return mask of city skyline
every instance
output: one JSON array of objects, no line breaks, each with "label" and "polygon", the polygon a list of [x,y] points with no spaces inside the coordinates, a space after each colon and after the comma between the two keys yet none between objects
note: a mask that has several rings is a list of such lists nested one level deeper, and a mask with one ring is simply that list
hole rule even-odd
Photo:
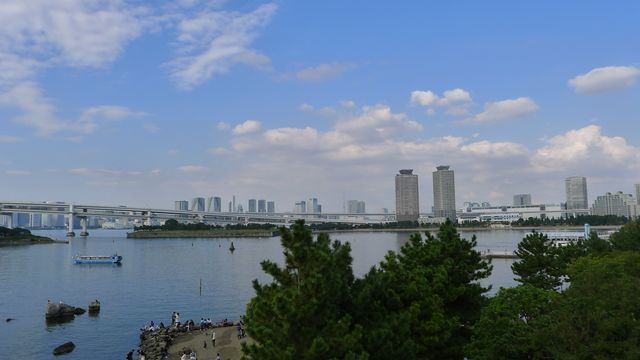
[{"label": "city skyline", "polygon": [[184,1],[156,3],[119,0],[110,2],[74,1],[0,4],[0,147],[5,155],[0,163],[0,200],[55,201],[170,208],[175,200],[214,193],[226,200],[219,206],[225,210],[232,195],[245,199],[264,193],[287,210],[310,193],[323,201],[323,211],[341,211],[346,199],[365,199],[368,209],[395,208],[391,175],[399,168],[411,168],[420,176],[421,212],[430,212],[433,201],[429,174],[437,164],[446,163],[456,170],[456,206],[479,200],[508,205],[514,194],[533,193],[537,203],[557,203],[565,197],[561,179],[579,174],[589,178],[589,192],[595,195],[621,190],[632,194],[640,172],[640,102],[638,40],[628,35],[640,31],[635,15],[640,11],[640,4],[625,2],[620,7],[586,2],[579,7],[547,1],[523,4],[376,3],[361,4],[332,1],[314,4],[289,1],[265,2]]}]

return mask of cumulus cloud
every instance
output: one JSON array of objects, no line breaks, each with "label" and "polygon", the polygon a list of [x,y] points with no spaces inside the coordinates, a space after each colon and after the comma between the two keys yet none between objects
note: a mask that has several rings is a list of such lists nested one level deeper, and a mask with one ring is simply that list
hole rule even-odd
[{"label": "cumulus cloud", "polygon": [[363,107],[361,113],[354,116],[339,120],[336,124],[336,130],[350,134],[354,136],[373,136],[385,138],[402,131],[419,131],[423,128],[421,124],[413,120],[409,119],[407,115],[403,113],[393,113],[388,105],[378,104],[373,106],[367,106]]},{"label": "cumulus cloud", "polygon": [[258,36],[260,30],[269,23],[277,8],[276,4],[263,4],[253,11],[248,13],[242,13],[234,11],[217,11],[206,8],[191,17],[182,19],[177,26],[179,34],[176,52],[178,56],[172,61],[167,64],[170,70],[172,78],[179,87],[185,89],[190,89],[208,80],[215,75],[227,73],[231,67],[237,64],[243,64],[259,68],[269,64],[269,58],[250,47]]},{"label": "cumulus cloud", "polygon": [[520,97],[520,98],[504,100],[485,104],[484,111],[476,115],[473,120],[478,123],[485,123],[497,121],[513,119],[535,113],[539,108],[537,104],[529,97]]},{"label": "cumulus cloud", "polygon": [[191,165],[185,165],[177,167],[179,171],[186,173],[201,173],[207,171],[207,168],[203,166],[199,165],[195,165],[189,164]]},{"label": "cumulus cloud", "polygon": [[603,135],[601,127],[596,125],[590,125],[585,127],[568,131],[564,134],[555,136],[548,139],[545,146],[537,150],[532,159],[532,163],[535,169],[542,171],[556,170],[579,165],[584,167],[587,163],[591,166],[616,166],[631,167],[638,166],[640,159],[640,149],[628,144],[624,138],[619,136],[611,137]]},{"label": "cumulus cloud", "polygon": [[339,76],[345,72],[356,67],[352,64],[346,63],[326,63],[305,68],[295,73],[295,77],[299,80],[306,81],[322,81],[334,78]]},{"label": "cumulus cloud", "polygon": [[451,106],[456,104],[467,103],[472,101],[470,93],[463,89],[458,88],[444,91],[442,96],[439,96],[431,91],[412,91],[410,99],[412,104],[416,104],[424,106],[430,106],[434,105],[441,106]]},{"label": "cumulus cloud", "polygon": [[477,142],[471,143],[463,146],[459,149],[464,153],[487,157],[492,157],[496,158],[526,155],[528,151],[526,147],[520,144],[509,142],[491,142],[485,140]]},{"label": "cumulus cloud", "polygon": [[246,120],[246,121],[242,123],[235,126],[233,130],[233,133],[237,135],[243,135],[248,134],[259,131],[261,129],[261,125],[259,121],[253,120]]},{"label": "cumulus cloud", "polygon": [[572,86],[577,93],[590,94],[620,89],[631,86],[635,83],[637,77],[640,76],[640,68],[629,66],[608,66],[593,69],[585,74],[579,75],[568,81],[569,85]]},{"label": "cumulus cloud", "polygon": [[323,116],[333,116],[337,115],[337,112],[333,107],[327,106],[319,108],[314,107],[314,106],[307,103],[304,103],[298,106],[298,110],[302,112],[310,113]]},{"label": "cumulus cloud", "polygon": [[219,130],[228,130],[230,127],[231,126],[227,123],[222,121],[216,124],[216,128]]}]

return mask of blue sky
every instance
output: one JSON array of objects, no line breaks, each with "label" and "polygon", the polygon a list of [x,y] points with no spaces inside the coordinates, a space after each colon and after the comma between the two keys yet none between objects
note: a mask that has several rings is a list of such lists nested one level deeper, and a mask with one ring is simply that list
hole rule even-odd
[{"label": "blue sky", "polygon": [[447,2],[425,1],[218,1],[31,0],[1,2],[0,13],[0,198],[9,200],[60,201],[172,208],[173,200],[219,194],[226,203],[233,193],[241,200],[264,198],[275,200],[278,211],[290,211],[294,201],[317,196],[327,210],[341,211],[344,199],[365,199],[369,211],[394,208],[393,177],[399,168],[413,168],[420,177],[421,209],[428,211],[432,205],[431,173],[436,165],[449,163],[456,172],[457,202],[473,201],[509,204],[514,193],[531,193],[535,202],[557,203],[564,200],[563,178],[575,175],[587,175],[590,199],[609,190],[631,192],[640,175],[640,39],[639,4],[632,2],[540,2],[486,1]]}]

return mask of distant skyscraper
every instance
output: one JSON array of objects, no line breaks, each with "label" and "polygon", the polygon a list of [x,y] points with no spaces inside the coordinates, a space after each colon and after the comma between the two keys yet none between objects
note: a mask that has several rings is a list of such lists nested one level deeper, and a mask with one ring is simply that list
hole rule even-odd
[{"label": "distant skyscraper", "polygon": [[624,216],[622,217],[632,218],[637,216],[637,211],[638,207],[637,202],[633,200],[633,195],[624,193],[620,191],[613,194],[608,192],[604,195],[597,197],[591,210],[592,215],[601,215],[599,216],[609,215]]},{"label": "distant skyscraper", "polygon": [[577,177],[569,177],[565,179],[566,201],[566,206],[567,210],[578,209],[589,209],[588,199],[587,184],[585,177]]},{"label": "distant skyscraper", "polygon": [[270,213],[275,213],[275,202],[273,201],[268,201],[267,204],[267,212]]},{"label": "distant skyscraper", "polygon": [[640,206],[640,183],[636,184],[635,185],[635,193],[637,204],[639,204]]},{"label": "distant skyscraper", "polygon": [[256,213],[257,211],[257,203],[256,199],[249,199],[248,204],[248,212],[251,213]]},{"label": "distant skyscraper", "polygon": [[244,209],[243,208],[242,204],[238,204],[237,207],[237,212],[242,213]]},{"label": "distant skyscraper", "polygon": [[174,210],[181,211],[188,211],[189,209],[189,202],[185,200],[178,200],[180,201],[175,201],[174,206]]},{"label": "distant skyscraper", "polygon": [[213,212],[222,212],[221,204],[222,202],[221,197],[214,197],[213,201],[214,203],[213,208]]},{"label": "distant skyscraper", "polygon": [[531,195],[529,194],[517,194],[513,196],[513,206],[529,206],[532,204],[531,201]]},{"label": "distant skyscraper", "polygon": [[214,198],[212,197],[208,197],[206,200],[206,212],[213,212]]},{"label": "distant skyscraper", "polygon": [[233,212],[236,212],[237,210],[236,203],[236,199],[234,194],[232,197],[232,208]]},{"label": "distant skyscraper", "polygon": [[228,212],[231,212],[229,213],[233,212],[232,201],[229,201],[228,206]]},{"label": "distant skyscraper", "polygon": [[295,202],[294,213],[306,213],[307,211],[306,203],[305,201]]},{"label": "distant skyscraper", "polygon": [[354,200],[350,200],[348,201],[347,202],[347,213],[354,214],[361,214],[365,213],[365,203],[364,201]]},{"label": "distant skyscraper", "polygon": [[201,197],[196,197],[192,199],[191,207],[191,211],[197,211],[204,212],[205,210],[205,198]]},{"label": "distant skyscraper", "polygon": [[307,205],[307,213],[319,213],[321,212],[319,207],[318,200],[317,198],[309,198],[308,202],[306,203]]},{"label": "distant skyscraper", "polygon": [[260,213],[266,213],[266,200],[260,199],[262,200],[258,200],[258,204],[257,205],[259,214]]},{"label": "distant skyscraper", "polygon": [[454,171],[448,166],[442,165],[436,167],[437,171],[433,172],[433,183],[434,205],[434,216],[439,217],[445,217],[454,222],[456,221],[455,187]]},{"label": "distant skyscraper", "polygon": [[402,169],[395,177],[396,210],[396,221],[417,221],[419,217],[419,201],[418,180],[418,176],[414,174],[412,169]]}]

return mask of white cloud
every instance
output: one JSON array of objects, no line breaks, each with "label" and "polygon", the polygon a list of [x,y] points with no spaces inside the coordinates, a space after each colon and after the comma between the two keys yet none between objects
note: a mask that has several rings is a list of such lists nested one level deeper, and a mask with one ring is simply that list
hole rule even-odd
[{"label": "white cloud", "polygon": [[248,134],[259,131],[261,129],[261,125],[259,121],[253,120],[246,120],[246,121],[242,123],[235,126],[233,130],[233,133],[237,135],[243,135]]},{"label": "white cloud", "polygon": [[422,125],[414,120],[410,120],[405,113],[393,113],[388,105],[378,104],[373,106],[364,106],[360,114],[338,121],[336,125],[336,130],[350,134],[353,136],[370,136],[374,135],[378,137],[386,138],[399,132],[406,131],[417,131],[422,130]]},{"label": "white cloud", "polygon": [[216,124],[216,128],[219,130],[228,130],[230,127],[231,126],[227,123],[222,121]]},{"label": "white cloud", "polygon": [[469,114],[468,108],[472,100],[470,93],[463,89],[459,88],[443,91],[442,97],[431,91],[412,91],[410,98],[412,104],[428,107],[427,112],[427,116],[435,116],[436,110],[432,107],[447,107],[446,114],[454,116],[464,116]]},{"label": "white cloud", "polygon": [[337,111],[333,108],[329,106],[326,106],[321,108],[317,108],[307,103],[302,103],[304,104],[299,105],[298,110],[302,112],[311,113],[322,116],[326,116],[331,117],[337,115]]},{"label": "white cloud", "polygon": [[32,174],[31,172],[22,170],[6,170],[5,173],[6,175],[11,176],[27,176]]},{"label": "white cloud", "polygon": [[342,63],[327,63],[314,66],[308,67],[299,71],[295,72],[295,76],[298,80],[307,81],[322,81],[334,78],[339,76],[350,69],[354,68],[354,64]]},{"label": "white cloud", "polygon": [[410,98],[412,104],[418,104],[424,106],[430,106],[436,104],[439,98],[436,94],[431,91],[413,91]]},{"label": "white cloud", "polygon": [[276,4],[265,4],[248,13],[203,10],[191,18],[182,19],[178,25],[178,42],[177,51],[178,57],[168,64],[172,78],[179,87],[185,89],[190,89],[208,80],[214,75],[227,73],[234,64],[244,64],[254,67],[263,67],[270,62],[266,56],[251,48],[252,44],[258,35],[258,31],[269,23],[277,8]]},{"label": "white cloud", "polygon": [[491,142],[485,140],[472,143],[462,146],[460,149],[463,153],[481,156],[499,158],[526,155],[528,151],[523,145],[511,142]]},{"label": "white cloud", "polygon": [[504,100],[485,104],[484,111],[476,115],[473,120],[479,123],[484,123],[496,121],[505,120],[516,118],[531,114],[538,111],[539,107],[530,97],[521,97],[520,98]]},{"label": "white cloud", "polygon": [[136,117],[141,117],[149,115],[145,112],[135,111],[130,109],[126,107],[114,105],[103,105],[101,106],[97,106],[91,107],[83,111],[80,118],[83,121],[90,121],[94,119],[99,118],[109,120],[122,120],[127,118]]},{"label": "white cloud", "polygon": [[439,105],[445,106],[449,106],[455,104],[471,102],[472,100],[470,93],[465,90],[460,88],[449,90],[444,91],[443,96],[439,101]]},{"label": "white cloud", "polygon": [[353,108],[357,105],[356,104],[354,101],[350,100],[342,100],[344,101],[340,101],[340,105],[343,107],[348,109]]},{"label": "white cloud", "polygon": [[546,141],[546,146],[538,149],[532,159],[532,163],[537,170],[556,170],[579,165],[583,167],[587,164],[600,167],[614,166],[619,167],[633,167],[640,164],[640,149],[629,145],[623,137],[610,137],[602,135],[600,126],[590,125],[579,129],[571,130],[563,134],[552,137]]},{"label": "white cloud", "polygon": [[179,167],[178,166],[178,170],[185,173],[201,173],[207,171],[207,168],[203,166],[199,165],[184,165]]},{"label": "white cloud", "polygon": [[0,143],[13,143],[20,142],[24,141],[24,139],[19,137],[7,135],[0,135]]},{"label": "white cloud", "polygon": [[637,77],[640,76],[640,68],[629,66],[607,66],[593,69],[587,73],[579,75],[568,81],[569,85],[573,87],[577,93],[591,94],[594,93],[620,89],[631,86],[635,83]]}]

